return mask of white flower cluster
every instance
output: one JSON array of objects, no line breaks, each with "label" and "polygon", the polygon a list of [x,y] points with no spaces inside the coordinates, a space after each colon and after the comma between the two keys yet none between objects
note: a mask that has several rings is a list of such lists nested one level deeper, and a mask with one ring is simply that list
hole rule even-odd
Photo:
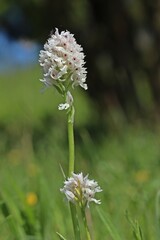
[{"label": "white flower cluster", "polygon": [[[62,31],[60,34],[57,28],[55,32],[51,36],[45,44],[44,49],[40,51],[39,60],[40,64],[43,68],[44,74],[44,78],[40,80],[48,87],[51,86],[55,86],[58,91],[66,98],[66,96],[70,86],[74,87],[79,85],[86,90],[88,85],[85,83],[86,79],[86,74],[87,72],[85,66],[83,48],[78,44],[77,44],[73,34],[68,31]],[[58,107],[60,110],[68,108],[70,103],[66,103]]]},{"label": "white flower cluster", "polygon": [[79,173],[79,174],[72,173],[72,176],[65,181],[64,184],[64,188],[60,189],[61,192],[63,192],[68,200],[74,203],[78,203],[81,207],[89,207],[89,203],[91,202],[95,202],[97,204],[101,204],[101,201],[94,198],[96,192],[101,192],[102,190],[98,185],[98,183],[97,182],[93,180],[89,180],[87,174],[84,178],[83,175],[83,173]]}]

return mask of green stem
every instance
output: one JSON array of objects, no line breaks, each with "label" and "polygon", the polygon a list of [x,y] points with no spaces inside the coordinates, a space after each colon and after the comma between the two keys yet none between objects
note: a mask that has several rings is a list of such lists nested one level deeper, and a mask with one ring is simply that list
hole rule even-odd
[{"label": "green stem", "polygon": [[68,118],[68,133],[69,149],[69,174],[68,172],[69,176],[70,176],[73,171],[74,173],[74,157],[75,159],[74,152],[74,135],[73,124],[70,120],[70,115]]},{"label": "green stem", "polygon": [[70,208],[72,220],[73,228],[74,232],[75,240],[81,240],[80,234],[80,230],[79,225],[77,212],[75,204],[74,206],[73,203],[70,203]]},{"label": "green stem", "polygon": [[[72,115],[68,114],[68,134],[69,150],[69,171],[68,173],[70,177],[71,175],[71,173],[74,172],[74,163],[75,159],[74,146],[74,136],[73,121],[71,121],[71,116]],[[75,240],[81,240],[80,235],[80,230],[79,225],[77,212],[76,207],[76,206],[72,204],[74,203],[70,203],[70,208],[72,220],[73,228],[74,232]]]},{"label": "green stem", "polygon": [[87,222],[85,210],[84,206],[83,208],[82,206],[81,210],[83,221],[86,233],[87,239],[87,240],[91,240],[91,237],[89,229]]}]

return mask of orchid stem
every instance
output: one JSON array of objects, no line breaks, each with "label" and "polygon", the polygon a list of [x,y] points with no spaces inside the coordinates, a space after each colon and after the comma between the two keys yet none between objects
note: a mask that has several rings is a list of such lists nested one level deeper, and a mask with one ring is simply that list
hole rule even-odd
[{"label": "orchid stem", "polygon": [[84,206],[83,208],[82,206],[81,210],[83,221],[86,233],[87,239],[87,240],[91,240],[91,237],[89,229],[87,222],[86,214]]},{"label": "orchid stem", "polygon": [[[69,170],[68,175],[71,176],[71,175],[74,171],[75,156],[74,145],[74,134],[73,121],[71,121],[71,117],[69,113],[68,116],[68,136],[69,152]],[[73,228],[74,232],[75,240],[81,240],[80,235],[80,231],[78,219],[77,210],[75,205],[72,204],[74,203],[70,203],[70,208],[72,220]]]},{"label": "orchid stem", "polygon": [[69,171],[68,173],[70,177],[71,175],[71,173],[74,172],[74,164],[75,166],[74,161],[75,156],[74,149],[74,135],[73,124],[70,120],[69,118],[68,120],[68,134],[69,150]]}]

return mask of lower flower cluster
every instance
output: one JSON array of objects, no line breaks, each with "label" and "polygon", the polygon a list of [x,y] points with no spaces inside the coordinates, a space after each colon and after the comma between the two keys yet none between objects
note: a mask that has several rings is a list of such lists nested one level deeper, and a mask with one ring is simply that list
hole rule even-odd
[{"label": "lower flower cluster", "polygon": [[89,207],[89,203],[91,202],[95,202],[97,204],[101,204],[101,201],[96,199],[95,198],[95,194],[102,191],[103,190],[99,187],[97,182],[93,180],[89,180],[87,174],[84,178],[83,173],[79,173],[79,174],[72,173],[72,174],[73,175],[66,180],[65,179],[64,186],[60,191],[64,193],[68,201],[70,201],[75,204],[77,203],[81,206],[79,207]]}]

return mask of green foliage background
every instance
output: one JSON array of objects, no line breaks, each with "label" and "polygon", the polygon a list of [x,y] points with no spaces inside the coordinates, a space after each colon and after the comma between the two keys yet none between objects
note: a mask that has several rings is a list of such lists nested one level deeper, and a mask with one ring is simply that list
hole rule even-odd
[{"label": "green foliage background", "polygon": [[[67,142],[66,114],[57,110],[57,105],[61,100],[54,89],[48,89],[45,93],[40,93],[41,85],[38,80],[41,74],[38,67],[0,77],[0,82],[2,93],[0,97],[0,120],[1,125],[0,142],[1,159],[0,166],[0,180],[1,188],[0,193],[1,203],[0,226],[0,239],[4,240],[9,239],[57,239],[56,232],[58,231],[68,239],[72,239],[72,232],[68,209],[62,195],[59,190],[62,186],[63,176],[60,169],[60,164],[65,172],[67,172],[68,151]],[[97,124],[98,119],[94,104],[90,100],[85,92],[75,90],[76,118],[75,130],[76,140],[76,172],[82,171],[98,181],[104,191],[96,197],[102,199],[102,204],[95,212],[95,207],[91,204],[91,212],[92,216],[88,216],[91,230],[95,239],[132,239],[132,228],[124,215],[127,210],[132,219],[137,219],[141,227],[145,239],[152,240],[159,239],[159,203],[156,204],[156,196],[159,190],[159,165],[160,153],[159,148],[160,136],[158,127],[148,128],[140,122],[131,125],[126,123],[122,129],[93,132],[93,126]],[[28,193],[34,193],[37,197],[36,203],[32,205],[27,200]],[[108,126],[113,124],[108,116]],[[103,215],[103,219],[98,215],[99,210]],[[107,224],[113,225],[110,232]],[[117,232],[115,236],[112,228]]]}]

